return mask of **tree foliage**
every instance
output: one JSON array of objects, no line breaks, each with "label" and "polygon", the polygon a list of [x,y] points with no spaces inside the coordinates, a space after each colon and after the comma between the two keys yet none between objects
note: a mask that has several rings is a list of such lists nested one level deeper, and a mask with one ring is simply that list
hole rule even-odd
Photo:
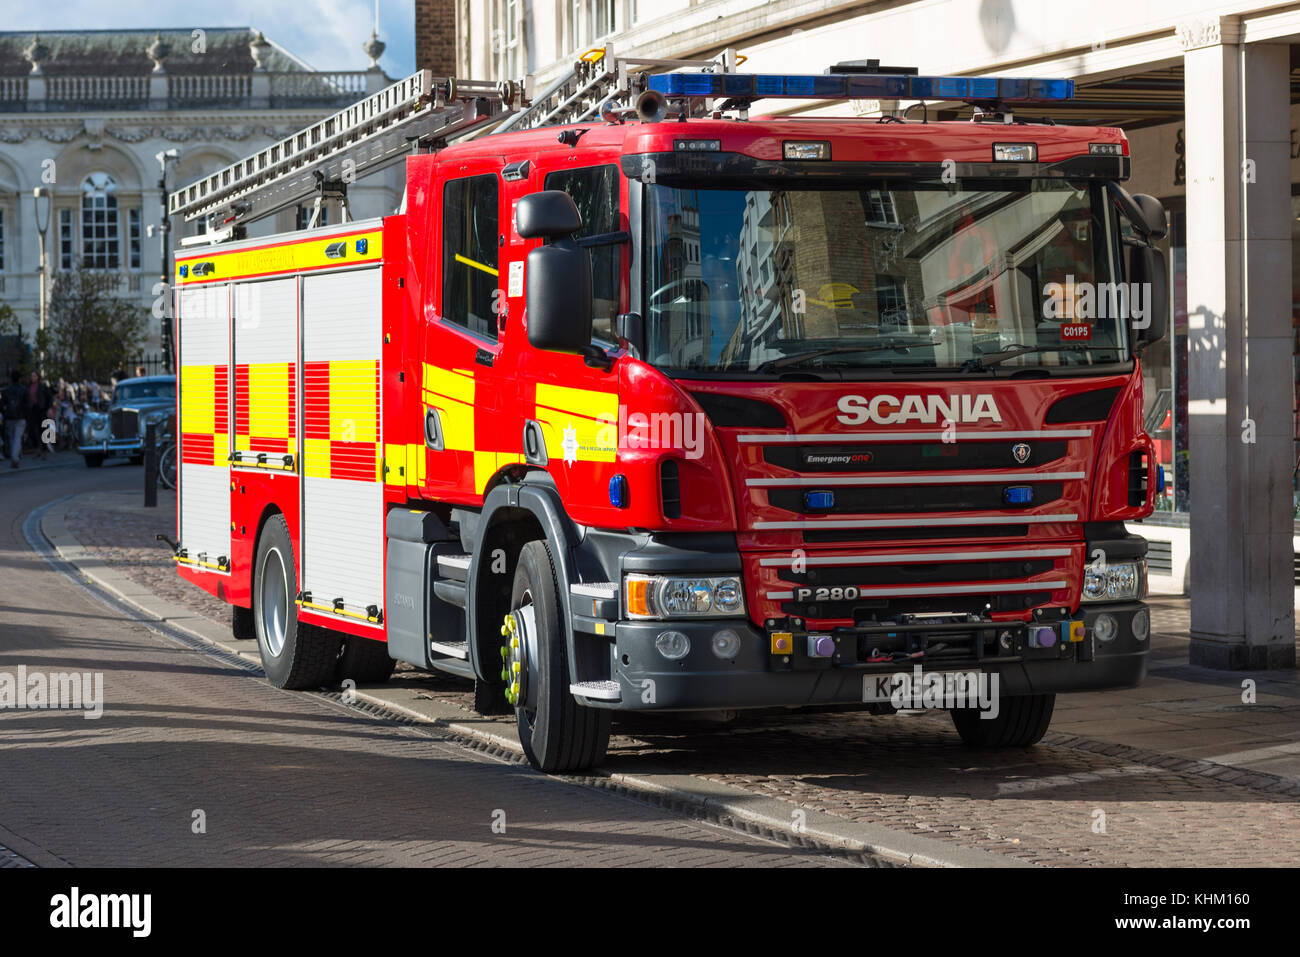
[{"label": "tree foliage", "polygon": [[84,269],[57,272],[53,279],[45,331],[36,334],[36,349],[44,354],[47,377],[81,381],[87,379],[106,381],[140,349],[147,326],[147,313],[131,301],[116,295],[119,278],[117,274]]}]

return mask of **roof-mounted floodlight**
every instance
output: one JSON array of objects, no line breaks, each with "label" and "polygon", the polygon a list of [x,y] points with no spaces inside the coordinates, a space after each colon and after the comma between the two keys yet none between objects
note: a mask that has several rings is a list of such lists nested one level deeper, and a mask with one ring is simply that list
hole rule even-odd
[{"label": "roof-mounted floodlight", "polygon": [[1008,77],[953,77],[894,74],[831,74],[809,75],[710,73],[666,73],[649,76],[649,89],[669,97],[720,97],[748,100],[768,98],[953,100],[977,103],[1028,103],[1062,101],[1074,97],[1073,80]]}]

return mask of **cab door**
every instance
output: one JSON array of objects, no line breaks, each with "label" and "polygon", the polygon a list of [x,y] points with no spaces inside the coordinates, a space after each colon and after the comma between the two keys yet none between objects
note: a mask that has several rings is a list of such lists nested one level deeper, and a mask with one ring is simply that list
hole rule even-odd
[{"label": "cab door", "polygon": [[498,421],[506,386],[513,383],[501,364],[505,302],[501,264],[504,239],[502,157],[491,157],[442,166],[434,183],[438,198],[434,213],[431,272],[437,277],[426,298],[422,356],[422,403],[424,411],[425,469],[419,485],[429,497],[477,504],[511,448],[520,446],[521,438],[504,434]]}]

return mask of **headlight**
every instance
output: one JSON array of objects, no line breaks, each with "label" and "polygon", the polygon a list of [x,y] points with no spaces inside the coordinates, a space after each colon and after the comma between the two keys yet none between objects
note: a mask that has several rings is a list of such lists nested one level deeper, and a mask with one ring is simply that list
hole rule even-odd
[{"label": "headlight", "polygon": [[1091,565],[1085,567],[1082,601],[1089,602],[1127,600],[1144,598],[1146,594],[1146,564],[1145,559],[1133,562],[1110,563],[1101,568]]},{"label": "headlight", "polygon": [[145,425],[155,425],[164,422],[169,414],[165,411],[155,411],[146,414],[143,419]]},{"label": "headlight", "polygon": [[738,576],[710,577],[682,577],[633,575],[625,577],[625,606],[629,617],[636,619],[668,619],[686,617],[735,617],[744,615],[743,587]]},{"label": "headlight", "polygon": [[106,431],[108,427],[108,421],[107,416],[101,413],[96,413],[87,417],[85,421],[85,428],[88,434],[92,435],[101,433]]}]

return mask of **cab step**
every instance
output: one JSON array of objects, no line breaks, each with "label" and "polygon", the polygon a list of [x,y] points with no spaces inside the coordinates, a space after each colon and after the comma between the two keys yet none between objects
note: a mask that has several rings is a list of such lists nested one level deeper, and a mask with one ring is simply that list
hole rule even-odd
[{"label": "cab step", "polygon": [[589,699],[616,702],[621,700],[621,691],[617,682],[612,680],[599,680],[575,683],[571,683],[569,691],[572,695]]},{"label": "cab step", "polygon": [[457,659],[464,660],[468,659],[468,641],[450,642],[444,642],[430,641],[430,648],[433,652]]}]

